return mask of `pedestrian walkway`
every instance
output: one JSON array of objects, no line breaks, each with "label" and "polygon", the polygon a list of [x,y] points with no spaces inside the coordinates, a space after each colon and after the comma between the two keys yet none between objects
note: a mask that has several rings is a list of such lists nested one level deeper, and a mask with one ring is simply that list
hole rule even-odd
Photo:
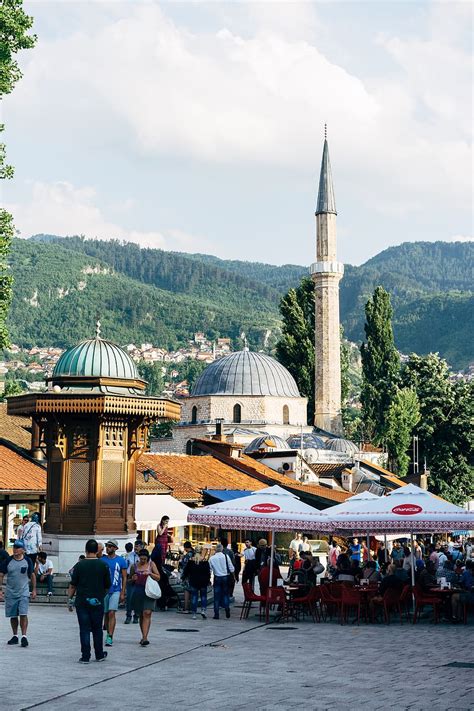
[{"label": "pedestrian walkway", "polygon": [[80,654],[77,617],[61,607],[44,605],[30,607],[29,649],[6,647],[10,629],[5,618],[0,624],[0,661],[4,680],[12,673],[23,675],[25,683],[4,685],[0,705],[2,711],[44,708],[53,711],[94,709],[108,711],[120,702],[120,708],[187,708],[245,710],[251,705],[262,711],[290,706],[308,709],[337,709],[437,709],[463,711],[473,708],[474,678],[473,667],[448,666],[453,663],[473,663],[474,627],[424,624],[348,626],[333,624],[294,623],[264,625],[251,615],[248,621],[239,621],[240,608],[233,608],[231,620],[192,620],[190,616],[171,611],[153,614],[149,647],[139,647],[140,632],[137,625],[123,625],[124,611],[119,612],[116,634],[106,662],[84,666],[77,663]]}]

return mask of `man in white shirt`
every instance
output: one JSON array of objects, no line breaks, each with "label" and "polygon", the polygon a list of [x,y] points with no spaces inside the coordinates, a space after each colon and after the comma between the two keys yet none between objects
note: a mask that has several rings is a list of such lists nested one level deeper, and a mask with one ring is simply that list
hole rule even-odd
[{"label": "man in white shirt", "polygon": [[229,577],[234,571],[234,567],[230,558],[223,553],[223,548],[222,544],[218,544],[214,555],[209,559],[209,564],[214,576],[214,580],[213,584],[214,590],[214,615],[213,619],[219,619],[219,611],[221,606],[225,608],[226,619],[230,618],[230,611],[229,590],[228,585]]},{"label": "man in white shirt", "polygon": [[47,593],[49,599],[52,596],[53,592],[53,563],[47,558],[47,554],[44,552],[39,552],[37,558],[35,573],[37,585],[45,585],[47,588]]},{"label": "man in white shirt", "polygon": [[300,545],[302,544],[302,534],[300,533],[295,533],[295,536],[291,541],[289,545],[289,558],[290,560],[295,557],[296,557],[296,553],[298,553],[300,549]]},{"label": "man in white shirt", "polygon": [[255,557],[256,549],[253,545],[251,540],[247,539],[245,542],[245,547],[243,551],[244,562],[244,568],[242,576],[242,584],[249,582],[254,589],[254,582],[257,570]]}]

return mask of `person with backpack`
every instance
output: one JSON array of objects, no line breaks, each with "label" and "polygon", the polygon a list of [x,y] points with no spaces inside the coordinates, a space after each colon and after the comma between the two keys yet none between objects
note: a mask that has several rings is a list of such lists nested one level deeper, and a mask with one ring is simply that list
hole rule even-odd
[{"label": "person with backpack", "polygon": [[34,567],[36,564],[36,559],[38,554],[42,549],[42,533],[39,515],[38,513],[33,513],[29,522],[24,525],[21,532],[22,536],[21,540],[23,543],[26,554],[31,560]]},{"label": "person with backpack", "polygon": [[206,619],[207,597],[207,589],[210,583],[211,577],[211,572],[209,562],[202,557],[202,547],[197,547],[194,551],[194,555],[187,563],[182,575],[182,580],[188,580],[190,586],[192,619],[196,619],[198,602],[200,597],[201,607],[200,612],[202,619]]}]

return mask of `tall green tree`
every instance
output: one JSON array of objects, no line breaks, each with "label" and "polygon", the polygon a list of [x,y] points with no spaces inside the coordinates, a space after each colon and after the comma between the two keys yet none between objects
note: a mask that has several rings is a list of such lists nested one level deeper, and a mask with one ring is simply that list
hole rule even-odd
[{"label": "tall green tree", "polygon": [[462,381],[453,382],[450,377],[450,371],[447,363],[436,354],[424,356],[412,354],[402,372],[402,384],[416,391],[420,408],[420,421],[416,429],[419,440],[419,453],[421,463],[425,460],[430,471],[429,485],[431,490],[455,503],[462,504],[474,497],[474,383]]},{"label": "tall green tree", "polygon": [[289,371],[295,379],[301,395],[308,398],[308,421],[313,423],[315,404],[314,398],[315,364],[314,331],[315,325],[314,284],[310,278],[304,277],[297,288],[291,288],[285,296],[280,300],[280,311],[283,323],[282,328],[282,336],[276,347],[276,357]]},{"label": "tall green tree", "polygon": [[162,367],[161,363],[141,360],[138,364],[138,371],[141,378],[147,382],[146,393],[147,395],[160,396],[164,387],[164,382],[162,372]]},{"label": "tall green tree", "polygon": [[389,408],[395,396],[397,384],[399,379],[400,359],[394,344],[392,321],[393,312],[390,300],[390,295],[379,285],[365,306],[366,323],[364,328],[366,340],[361,347],[362,369],[362,388],[361,392],[362,416],[365,437],[379,445],[383,443],[387,430],[387,417]]},{"label": "tall green tree", "polygon": [[412,441],[412,433],[420,419],[420,412],[418,398],[415,391],[410,388],[397,388],[393,399],[389,406],[386,418],[386,427],[385,442],[387,447],[390,467],[400,477],[405,477],[408,472],[410,461],[409,448]]},{"label": "tall green tree", "polygon": [[[33,23],[32,18],[25,14],[22,5],[22,0],[2,0],[0,4],[0,98],[10,93],[22,75],[15,56],[19,51],[33,47],[37,37],[28,33]],[[0,208],[0,347],[4,347],[9,344],[8,334],[5,323],[12,296],[12,280],[7,263],[7,259],[14,234],[13,217],[6,211]],[[13,168],[6,163],[5,143],[0,143],[0,179],[11,179],[13,175]],[[4,131],[4,125],[0,123],[0,132]]]}]

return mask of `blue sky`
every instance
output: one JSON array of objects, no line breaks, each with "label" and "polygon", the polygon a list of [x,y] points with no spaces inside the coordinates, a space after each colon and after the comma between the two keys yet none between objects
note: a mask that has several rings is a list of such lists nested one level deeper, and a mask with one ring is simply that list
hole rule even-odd
[{"label": "blue sky", "polygon": [[359,264],[388,246],[406,241],[467,239],[471,236],[472,8],[468,2],[238,2],[88,2],[30,0],[24,7],[34,18],[39,44],[20,58],[25,77],[2,103],[9,159],[16,167],[15,179],[3,189],[3,200],[12,211],[22,237],[39,232],[132,240],[147,246],[280,264],[313,262],[315,250],[314,213],[324,125],[327,120],[338,213],[339,255],[344,262]]}]

